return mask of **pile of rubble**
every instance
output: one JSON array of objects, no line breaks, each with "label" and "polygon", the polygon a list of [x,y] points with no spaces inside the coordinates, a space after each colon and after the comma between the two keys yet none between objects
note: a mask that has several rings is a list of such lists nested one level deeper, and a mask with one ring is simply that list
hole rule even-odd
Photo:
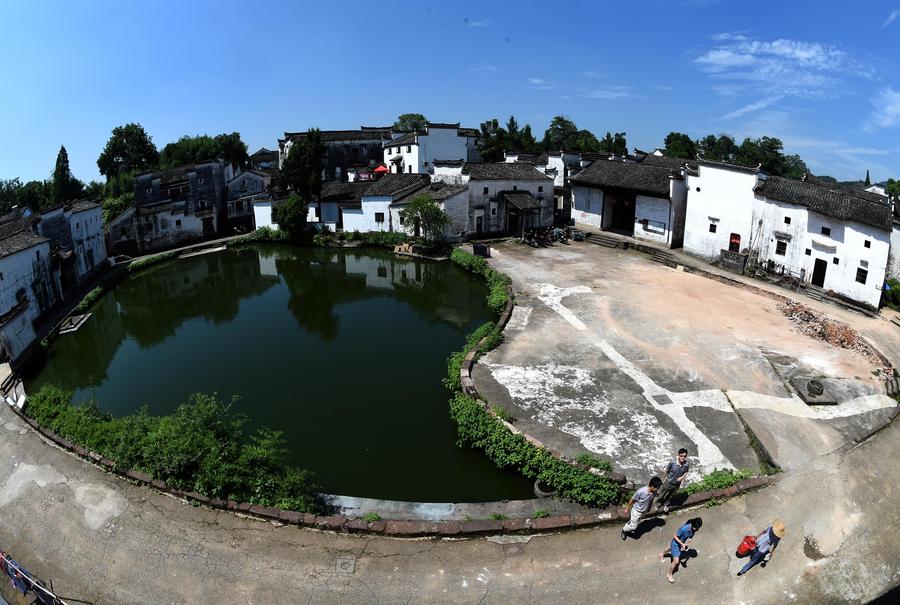
[{"label": "pile of rubble", "polygon": [[[799,332],[837,347],[853,350],[864,356],[868,360],[880,366],[884,365],[883,361],[859,335],[857,331],[841,323],[826,318],[820,313],[809,307],[794,301],[789,301],[778,305],[779,310],[795,324]],[[892,368],[879,368],[887,374],[892,373]]]}]

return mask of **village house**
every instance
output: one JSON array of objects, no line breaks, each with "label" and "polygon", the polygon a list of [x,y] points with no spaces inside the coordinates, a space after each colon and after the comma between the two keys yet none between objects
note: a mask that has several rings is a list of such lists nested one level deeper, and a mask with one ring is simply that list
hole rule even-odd
[{"label": "village house", "polygon": [[687,252],[710,259],[720,260],[725,266],[741,272],[747,263],[765,270],[794,277],[800,281],[872,308],[878,308],[890,250],[892,229],[891,210],[887,199],[877,194],[818,181],[811,177],[795,180],[763,175],[758,169],[700,160],[696,171],[688,171],[689,198],[684,247]]},{"label": "village house", "polygon": [[554,178],[554,200],[555,224],[568,224],[571,217],[572,196],[570,178],[582,169],[584,153],[565,150],[560,151],[532,154],[510,151],[504,153],[506,162],[515,162],[530,163],[546,175]]},{"label": "village house", "polygon": [[432,172],[434,160],[462,160],[471,162],[480,160],[476,147],[478,134],[476,130],[467,128],[460,128],[459,123],[452,124],[432,123],[428,122],[423,130],[410,132],[393,131],[388,140],[383,141],[383,163],[390,168],[391,173],[415,173],[422,174]]},{"label": "village house", "polygon": [[572,217],[576,223],[591,228],[611,231],[636,238],[663,244],[669,247],[680,247],[684,238],[687,195],[683,171],[679,166],[661,165],[649,158],[658,156],[645,156],[639,161],[616,159],[599,159],[592,162],[571,178],[573,197]]},{"label": "village house", "polygon": [[415,225],[405,224],[400,213],[405,208],[409,201],[419,196],[425,196],[448,215],[449,223],[443,231],[442,236],[444,240],[453,241],[459,241],[469,232],[468,187],[464,185],[452,185],[439,181],[435,181],[424,188],[416,191],[414,195],[405,196],[392,204],[390,209],[391,215],[391,223],[396,231],[401,231],[417,237],[422,235]]},{"label": "village house", "polygon": [[0,359],[7,361],[16,361],[36,338],[34,322],[56,306],[62,299],[58,274],[53,271],[50,240],[34,232],[32,217],[18,217],[0,224]]},{"label": "village house", "polygon": [[319,200],[320,218],[311,220],[316,221],[324,228],[331,231],[344,230],[343,213],[344,208],[355,212],[361,210],[362,197],[373,183],[369,181],[355,181],[353,182],[333,182],[323,183],[322,189]]},{"label": "village house", "polygon": [[554,217],[553,178],[538,170],[533,164],[522,162],[476,163],[466,163],[459,161],[434,161],[432,179],[454,185],[468,185],[468,209],[467,234],[509,234],[521,236],[525,230],[553,226]]},{"label": "village house", "polygon": [[277,150],[273,151],[263,147],[258,150],[249,156],[250,169],[260,171],[273,171],[279,169],[279,154]]},{"label": "village house", "polygon": [[87,280],[92,274],[105,265],[107,254],[103,226],[101,204],[84,200],[43,212],[32,219],[35,232],[49,240],[51,252],[58,262],[62,292],[66,296]]},{"label": "village house", "polygon": [[226,210],[227,222],[229,229],[252,229],[254,224],[253,201],[270,198],[269,189],[272,177],[271,173],[252,169],[239,173],[226,184],[227,192]]},{"label": "village house", "polygon": [[226,183],[232,177],[232,167],[218,159],[165,170],[140,174],[134,177],[134,207],[111,223],[108,230],[109,248],[116,253],[133,254],[143,254],[154,251],[193,243],[215,237],[226,221]]},{"label": "village house", "polygon": [[891,241],[888,271],[888,277],[895,279],[900,280],[900,202],[896,198],[892,202],[893,207],[892,220],[892,228]]},{"label": "village house", "polygon": [[[346,181],[348,169],[373,168],[382,162],[383,155],[382,141],[390,137],[391,127],[369,127],[363,126],[358,130],[321,130],[321,140],[326,149],[325,165],[323,167],[323,181]],[[284,138],[278,140],[278,167],[280,168],[294,144],[301,142],[307,137],[307,132],[284,132]]]},{"label": "village house", "polygon": [[400,230],[400,225],[392,221],[391,206],[396,203],[426,187],[431,183],[428,175],[414,174],[386,174],[377,181],[373,182],[360,194],[360,208],[346,207],[341,208],[343,231],[375,232],[380,231],[388,232]]}]

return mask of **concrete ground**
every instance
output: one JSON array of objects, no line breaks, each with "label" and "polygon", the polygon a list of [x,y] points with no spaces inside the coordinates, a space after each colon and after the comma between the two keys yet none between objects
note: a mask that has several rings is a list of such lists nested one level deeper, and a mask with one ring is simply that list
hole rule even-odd
[{"label": "concrete ground", "polygon": [[[713,508],[690,511],[644,526],[640,539],[621,542],[617,525],[545,536],[495,536],[465,540],[408,540],[337,534],[267,523],[190,505],[147,488],[131,485],[45,443],[5,406],[0,406],[0,546],[40,577],[51,580],[58,593],[102,605],[158,603],[499,603],[710,603],[865,603],[900,582],[897,536],[900,525],[897,480],[900,475],[900,425],[895,424],[854,450],[830,453],[784,474],[777,484]],[[738,579],[734,575],[743,562],[732,555],[742,535],[763,530],[775,516],[784,519],[788,533],[770,564]],[[699,514],[705,522],[693,543],[696,553],[676,575],[676,584],[667,584],[658,556],[679,524]],[[2,592],[10,602],[20,603],[5,584]]]},{"label": "concrete ground", "polygon": [[[651,262],[648,255],[582,243],[537,249],[510,242],[493,246],[491,264],[512,277],[517,303],[502,346],[482,358],[473,370],[476,387],[490,402],[510,410],[518,426],[558,450],[573,456],[588,451],[606,456],[633,481],[642,482],[658,471],[680,446],[688,447],[693,465],[691,479],[717,468],[759,468],[759,460],[743,427],[746,422],[779,466],[798,469],[813,458],[860,438],[889,419],[897,403],[883,394],[883,384],[872,376],[873,364],[857,353],[833,347],[797,332],[771,298]],[[809,407],[795,396],[790,379],[819,377],[839,405]]]}]

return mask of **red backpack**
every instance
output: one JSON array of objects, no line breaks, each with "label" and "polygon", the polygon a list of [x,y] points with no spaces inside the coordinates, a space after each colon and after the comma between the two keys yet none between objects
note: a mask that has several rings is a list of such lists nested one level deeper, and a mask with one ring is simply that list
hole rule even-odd
[{"label": "red backpack", "polygon": [[752,535],[746,535],[742,540],[739,545],[737,549],[737,557],[744,557],[750,554],[750,553],[756,546],[756,537]]}]

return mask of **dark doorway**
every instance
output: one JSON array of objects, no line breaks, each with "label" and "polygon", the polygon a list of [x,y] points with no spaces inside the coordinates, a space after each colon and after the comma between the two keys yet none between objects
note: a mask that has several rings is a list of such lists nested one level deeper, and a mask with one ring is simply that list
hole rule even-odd
[{"label": "dark doorway", "polygon": [[476,234],[479,234],[483,233],[483,216],[477,216],[475,220],[476,226]]},{"label": "dark doorway", "polygon": [[828,265],[827,261],[820,259],[815,259],[814,269],[811,282],[812,281],[813,286],[824,287],[824,281]]},{"label": "dark doorway", "polygon": [[627,235],[633,235],[634,231],[635,211],[635,201],[633,197],[620,197],[607,194],[606,199],[611,202],[611,217],[609,229],[613,231]]},{"label": "dark doorway", "polygon": [[735,253],[740,253],[740,248],[741,238],[740,234],[734,233],[730,234],[729,247],[729,251]]},{"label": "dark doorway", "polygon": [[508,225],[508,233],[511,235],[518,235],[522,232],[523,226],[523,222],[520,213],[516,212],[510,212],[507,219]]},{"label": "dark doorway", "polygon": [[202,233],[203,237],[209,237],[214,235],[214,225],[213,218],[208,217],[202,219]]}]

